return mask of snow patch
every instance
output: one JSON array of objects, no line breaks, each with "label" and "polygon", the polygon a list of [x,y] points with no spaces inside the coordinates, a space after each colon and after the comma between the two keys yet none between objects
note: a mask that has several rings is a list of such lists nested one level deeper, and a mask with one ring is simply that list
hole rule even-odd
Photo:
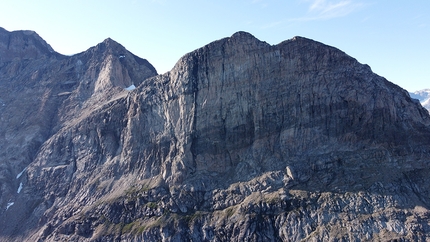
[{"label": "snow patch", "polygon": [[119,58],[122,59],[120,58],[125,58],[125,55],[120,55]]},{"label": "snow patch", "polygon": [[19,179],[26,170],[28,168],[24,168],[16,177],[16,179]]},{"label": "snow patch", "polygon": [[417,99],[421,102],[425,102],[426,100],[430,99],[430,89],[425,89],[417,91],[416,91],[412,93],[410,93],[410,96],[413,98]]},{"label": "snow patch", "polygon": [[125,89],[125,90],[130,91],[134,90],[135,89],[136,89],[135,85],[133,83],[132,85],[126,88]]},{"label": "snow patch", "polygon": [[6,210],[8,210],[13,204],[14,206],[14,202],[9,202],[7,205]]},{"label": "snow patch", "polygon": [[21,182],[19,187],[17,191],[18,195],[20,193],[23,187],[23,183]]},{"label": "snow patch", "polygon": [[411,93],[409,93],[411,97],[411,98],[419,100],[422,106],[430,111],[430,89],[425,89]]}]

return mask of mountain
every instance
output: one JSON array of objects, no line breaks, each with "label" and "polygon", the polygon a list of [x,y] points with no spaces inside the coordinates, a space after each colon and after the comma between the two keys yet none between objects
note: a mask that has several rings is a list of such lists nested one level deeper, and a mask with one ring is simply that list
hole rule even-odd
[{"label": "mountain", "polygon": [[[0,185],[0,218],[2,226],[2,237],[7,236],[14,230],[22,230],[21,222],[30,216],[25,207],[41,201],[30,198],[26,200],[19,197],[33,196],[25,191],[32,188],[23,182],[26,176],[16,176],[25,172],[28,166],[34,162],[44,143],[55,134],[61,133],[69,127],[104,106],[108,105],[117,99],[127,95],[126,87],[140,84],[144,79],[157,75],[156,71],[150,63],[132,54],[119,44],[112,40],[108,39],[82,53],[71,56],[64,56],[54,52],[50,46],[33,31],[19,31],[9,32],[0,28],[0,120]],[[33,228],[32,224],[27,224],[28,229]],[[16,192],[21,187],[23,191]]]},{"label": "mountain", "polygon": [[245,32],[238,32],[227,38],[218,40],[183,56],[169,72],[159,76],[148,61],[135,56],[113,40],[108,39],[84,52],[71,56],[63,56],[52,51],[32,32],[31,53],[22,52],[22,57],[12,57],[15,50],[3,42],[15,35],[25,39],[25,32],[9,32],[2,30],[2,53],[12,56],[0,63],[0,97],[5,105],[0,108],[1,121],[0,132],[1,155],[0,241],[304,241],[366,240],[430,240],[429,207],[430,117],[428,112],[403,89],[372,72],[369,66],[361,64],[340,50],[303,37],[295,37],[276,45],[270,45]]},{"label": "mountain", "polygon": [[423,107],[430,111],[430,89],[425,89],[411,93],[410,94],[411,97],[415,99],[419,100]]}]

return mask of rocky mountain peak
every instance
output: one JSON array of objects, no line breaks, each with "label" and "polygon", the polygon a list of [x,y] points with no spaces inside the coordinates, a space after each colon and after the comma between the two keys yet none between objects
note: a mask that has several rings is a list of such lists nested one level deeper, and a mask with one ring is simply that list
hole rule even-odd
[{"label": "rocky mountain peak", "polygon": [[235,33],[229,38],[231,42],[232,41],[237,41],[245,43],[254,42],[262,42],[253,35],[247,32],[243,31],[240,31]]},{"label": "rocky mountain peak", "polygon": [[27,30],[17,31],[10,32],[0,27],[0,62],[7,62],[17,58],[20,60],[27,59],[35,59],[44,57],[48,57],[52,55],[56,54],[50,45],[45,42],[36,32]]},{"label": "rocky mountain peak", "polygon": [[228,40],[229,44],[231,44],[235,46],[235,48],[239,49],[238,45],[242,45],[245,48],[258,48],[265,47],[269,46],[269,44],[265,42],[258,39],[251,34],[243,31],[242,31],[234,33]]},{"label": "rocky mountain peak", "polygon": [[113,43],[111,44],[117,45],[121,45],[119,43],[112,39],[112,38],[109,37],[107,38],[103,41],[103,43],[108,44]]},{"label": "rocky mountain peak", "polygon": [[68,81],[77,85],[75,91],[69,97],[70,105],[74,106],[76,101],[81,103],[82,107],[91,108],[95,105],[105,102],[114,96],[126,89],[133,89],[148,77],[157,75],[156,69],[145,59],[139,57],[128,51],[124,46],[109,38],[81,53],[72,56],[67,60],[72,69],[71,71],[74,75],[74,80]]},{"label": "rocky mountain peak", "polygon": [[[17,70],[8,65],[0,66],[0,95],[5,105],[1,108],[0,139],[1,182],[0,199],[0,239],[14,241],[86,241],[159,241],[281,241],[314,239],[319,241],[342,240],[425,240],[429,238],[430,173],[430,115],[406,91],[372,72],[370,68],[336,48],[303,37],[296,37],[276,45],[270,45],[245,32],[239,32],[184,55],[170,72],[159,76],[148,62],[135,56],[110,38],[78,55],[45,61],[33,60]],[[132,83],[138,87],[130,92],[124,89]]]},{"label": "rocky mountain peak", "polygon": [[106,38],[106,39],[97,45],[96,46],[95,48],[99,51],[105,51],[112,52],[116,51],[123,52],[125,51],[125,47],[120,44],[114,40],[110,38]]},{"label": "rocky mountain peak", "polygon": [[[130,92],[124,89],[133,85],[138,85],[147,78],[157,75],[154,67],[146,60],[136,56],[114,41],[107,41],[76,55],[64,56],[54,52],[49,47],[35,32],[27,31],[18,31],[10,32],[0,29],[0,104],[0,163],[0,183],[6,185],[0,189],[0,206],[9,204],[16,193],[15,186],[20,184],[16,178],[17,174],[24,170],[31,163],[46,141],[61,130],[70,126],[97,110],[118,98],[126,96]],[[5,210],[0,210],[1,217]]]},{"label": "rocky mountain peak", "polygon": [[79,54],[85,54],[86,58],[88,59],[93,58],[104,59],[110,56],[113,56],[119,59],[119,58],[123,56],[128,52],[125,47],[120,44],[117,42],[109,38],[108,38],[98,44],[97,45],[90,48],[84,52]]}]

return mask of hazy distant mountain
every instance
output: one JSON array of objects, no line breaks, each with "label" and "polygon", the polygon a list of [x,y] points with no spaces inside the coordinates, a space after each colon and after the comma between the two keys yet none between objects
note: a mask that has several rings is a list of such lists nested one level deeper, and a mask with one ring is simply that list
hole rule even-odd
[{"label": "hazy distant mountain", "polygon": [[411,241],[430,240],[429,206],[430,202],[430,118],[428,112],[409,96],[408,92],[372,72],[369,66],[361,64],[340,50],[303,37],[296,37],[272,46],[243,31],[216,41],[183,56],[169,73],[159,75],[148,61],[134,55],[110,38],[84,52],[71,56],[64,56],[57,53],[34,32],[24,31],[11,32],[0,30],[0,241],[302,241],[384,241],[388,240]]},{"label": "hazy distant mountain", "polygon": [[410,92],[411,97],[419,100],[423,107],[424,107],[430,111],[430,89],[425,89],[418,91],[411,93]]}]

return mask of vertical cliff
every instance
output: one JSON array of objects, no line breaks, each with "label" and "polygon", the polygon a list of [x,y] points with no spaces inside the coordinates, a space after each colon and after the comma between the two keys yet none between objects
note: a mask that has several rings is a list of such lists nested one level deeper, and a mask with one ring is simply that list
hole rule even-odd
[{"label": "vertical cliff", "polygon": [[[85,52],[69,57],[56,55],[50,58],[49,70],[56,70],[42,90],[50,90],[46,102],[53,106],[44,117],[51,117],[47,135],[41,136],[30,158],[17,164],[29,164],[14,182],[5,182],[2,198],[1,226],[6,228],[0,236],[6,240],[133,241],[262,241],[428,239],[430,230],[428,222],[429,191],[430,119],[427,111],[410,97],[406,91],[373,73],[370,68],[337,49],[303,37],[295,37],[276,45],[269,45],[244,32],[239,32],[230,37],[216,41],[183,56],[169,73],[158,75],[150,64],[126,51],[123,47],[109,39]],[[15,175],[22,170],[9,168],[8,173]],[[132,85],[138,87],[130,92],[123,89]],[[62,79],[60,74],[71,77]],[[29,109],[31,105],[21,104]]]}]

